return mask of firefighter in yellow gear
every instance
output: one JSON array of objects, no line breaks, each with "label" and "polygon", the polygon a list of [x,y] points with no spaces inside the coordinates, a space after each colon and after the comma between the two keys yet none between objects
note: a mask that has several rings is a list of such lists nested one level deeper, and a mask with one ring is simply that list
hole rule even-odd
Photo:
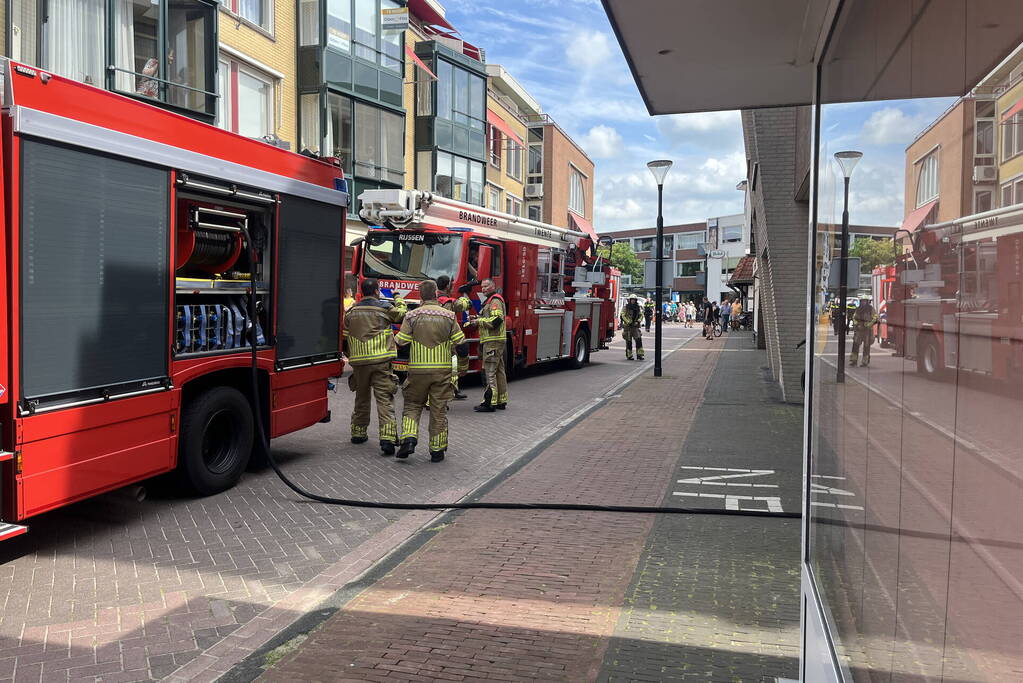
[{"label": "firefighter in yellow gear", "polygon": [[870,350],[874,340],[874,327],[879,321],[871,302],[868,298],[862,298],[858,306],[852,314],[852,327],[854,335],[852,347],[848,362],[850,367],[856,367],[859,362],[859,346],[863,346],[863,355],[862,366],[867,367],[870,362]]},{"label": "firefighter in yellow gear", "polygon": [[368,428],[371,416],[371,400],[375,398],[377,409],[380,447],[383,455],[394,455],[397,445],[397,426],[394,413],[393,399],[397,385],[391,364],[397,353],[391,326],[402,321],[407,311],[407,305],[400,297],[396,297],[393,305],[381,299],[377,279],[366,278],[361,285],[362,299],[346,311],[344,319],[344,342],[347,359],[352,368],[348,386],[356,393],[351,422],[351,441],[356,444],[368,442]]},{"label": "firefighter in yellow gear", "polygon": [[626,360],[633,360],[633,343],[635,342],[637,359],[641,361],[644,360],[644,352],[642,344],[642,326],[644,322],[644,311],[638,304],[638,298],[634,296],[629,296],[627,305],[621,310],[620,321],[622,329],[622,334],[626,344]]},{"label": "firefighter in yellow gear", "polygon": [[[473,310],[471,301],[466,295],[468,285],[462,287],[457,298],[451,296],[451,278],[446,275],[442,275],[437,278],[438,294],[438,300],[442,307],[453,312],[457,322],[462,323],[464,315]],[[458,400],[469,398],[459,390],[459,378],[467,374],[469,363],[468,345],[458,347],[452,363],[452,376],[451,380],[454,390],[453,399]],[[458,349],[463,349],[460,353]]]},{"label": "firefighter in yellow gear", "polygon": [[475,321],[479,332],[481,352],[486,383],[483,401],[473,409],[477,412],[493,412],[507,408],[508,396],[505,357],[507,341],[506,326],[506,305],[503,298],[496,290],[494,280],[486,279],[481,282],[481,290],[486,297],[479,314]]},{"label": "firefighter in yellow gear", "polygon": [[422,305],[407,314],[395,339],[399,345],[410,345],[408,377],[404,390],[404,404],[398,458],[406,458],[414,452],[418,442],[419,422],[424,407],[428,405],[430,414],[429,429],[429,449],[432,462],[443,461],[448,444],[447,406],[453,395],[451,379],[451,361],[454,347],[465,343],[465,336],[453,313],[439,305],[436,281],[426,280],[418,285]]}]

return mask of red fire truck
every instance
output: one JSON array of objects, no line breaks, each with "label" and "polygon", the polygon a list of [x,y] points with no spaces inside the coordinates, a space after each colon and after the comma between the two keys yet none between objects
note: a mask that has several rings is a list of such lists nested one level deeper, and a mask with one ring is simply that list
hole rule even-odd
[{"label": "red fire truck", "polygon": [[[0,539],[23,533],[22,519],[177,468],[183,484],[200,495],[232,487],[250,462],[255,410],[261,411],[271,437],[293,432],[328,418],[327,379],[340,374],[340,285],[347,192],[340,168],[225,131],[138,101],[15,63],[3,62],[3,219],[0,223],[0,278],[5,293],[0,306]],[[260,391],[253,391],[250,342],[257,341]],[[248,313],[251,277],[257,281],[255,316]]]},{"label": "red fire truck", "polygon": [[892,266],[879,266],[874,268],[871,275],[871,289],[873,302],[877,308],[877,314],[879,318],[878,331],[877,335],[880,346],[884,348],[891,346],[891,336],[889,331],[888,308],[888,302],[891,298],[892,290],[897,278],[896,268]]},{"label": "red fire truck", "polygon": [[[611,267],[596,255],[597,235],[561,228],[414,190],[369,190],[360,195],[362,220],[371,227],[355,251],[354,270],[360,277],[380,278],[381,288],[417,300],[417,282],[446,274],[451,277],[455,287],[471,285],[471,299],[480,302],[479,283],[490,277],[507,302],[508,370],[563,359],[576,369],[588,362],[590,352],[606,347],[614,334],[614,306],[615,276]],[[470,372],[481,368],[474,326],[466,330],[470,343]]]},{"label": "red fire truck", "polygon": [[911,250],[901,256],[895,267],[896,277],[888,304],[889,337],[898,354],[917,362],[918,373],[937,379],[955,370],[978,373],[1001,379],[1023,376],[1023,205],[1015,205],[939,224],[923,226],[909,235]]}]

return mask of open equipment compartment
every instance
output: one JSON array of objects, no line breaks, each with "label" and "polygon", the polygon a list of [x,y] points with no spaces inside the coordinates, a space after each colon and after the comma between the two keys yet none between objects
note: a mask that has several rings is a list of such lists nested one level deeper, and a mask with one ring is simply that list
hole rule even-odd
[{"label": "open equipment compartment", "polygon": [[[178,176],[175,270],[175,331],[173,348],[176,359],[243,351],[249,349],[253,333],[259,347],[269,348],[272,344],[272,256],[274,241],[273,229],[276,200],[274,195],[260,190],[244,189],[213,180],[192,178],[187,173]],[[253,268],[256,281],[256,321],[250,319],[248,294]],[[249,249],[245,242],[243,228],[250,234],[256,254],[255,263],[251,262]]]}]

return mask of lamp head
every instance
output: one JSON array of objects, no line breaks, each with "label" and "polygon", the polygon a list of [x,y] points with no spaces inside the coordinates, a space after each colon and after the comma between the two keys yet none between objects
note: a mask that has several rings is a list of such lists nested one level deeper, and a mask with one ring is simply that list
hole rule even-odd
[{"label": "lamp head", "polygon": [[843,174],[845,178],[850,178],[854,168],[863,155],[863,152],[849,150],[835,153],[834,157],[842,170]]},{"label": "lamp head", "polygon": [[671,160],[655,160],[647,163],[647,165],[654,177],[657,184],[662,186],[665,178],[673,163]]}]

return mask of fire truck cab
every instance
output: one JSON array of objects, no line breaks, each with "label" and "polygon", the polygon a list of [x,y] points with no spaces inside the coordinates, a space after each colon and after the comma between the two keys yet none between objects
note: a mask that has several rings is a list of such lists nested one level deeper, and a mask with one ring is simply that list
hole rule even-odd
[{"label": "fire truck cab", "polygon": [[[567,360],[573,368],[588,363],[590,353],[606,347],[614,334],[614,270],[596,255],[597,236],[557,227],[414,190],[368,190],[361,195],[361,218],[370,228],[356,249],[353,270],[359,281],[367,277],[378,278],[385,297],[389,292],[416,301],[418,282],[448,274],[452,279],[454,292],[466,284],[477,311],[481,297],[478,283],[491,278],[507,304],[508,370],[556,360]],[[470,342],[470,371],[478,371],[481,366],[477,347],[478,335],[471,324],[466,332]]]},{"label": "fire truck cab", "polygon": [[[251,461],[257,410],[273,438],[327,419],[327,379],[340,374],[340,288],[347,195],[341,168],[210,126],[141,101],[3,60],[2,188],[4,207],[0,228],[0,430],[0,540],[24,533],[24,519],[177,468],[183,488],[204,496],[233,486]],[[258,344],[258,391],[253,388],[251,342]],[[256,279],[255,315],[250,313],[250,279]]]},{"label": "fire truck cab", "polygon": [[909,235],[911,248],[899,258],[888,304],[888,328],[897,354],[916,361],[919,374],[937,379],[959,371],[983,374],[999,379],[1023,377],[1023,340],[1019,337],[1023,316],[1023,205],[1014,205],[939,224],[923,226]]}]

